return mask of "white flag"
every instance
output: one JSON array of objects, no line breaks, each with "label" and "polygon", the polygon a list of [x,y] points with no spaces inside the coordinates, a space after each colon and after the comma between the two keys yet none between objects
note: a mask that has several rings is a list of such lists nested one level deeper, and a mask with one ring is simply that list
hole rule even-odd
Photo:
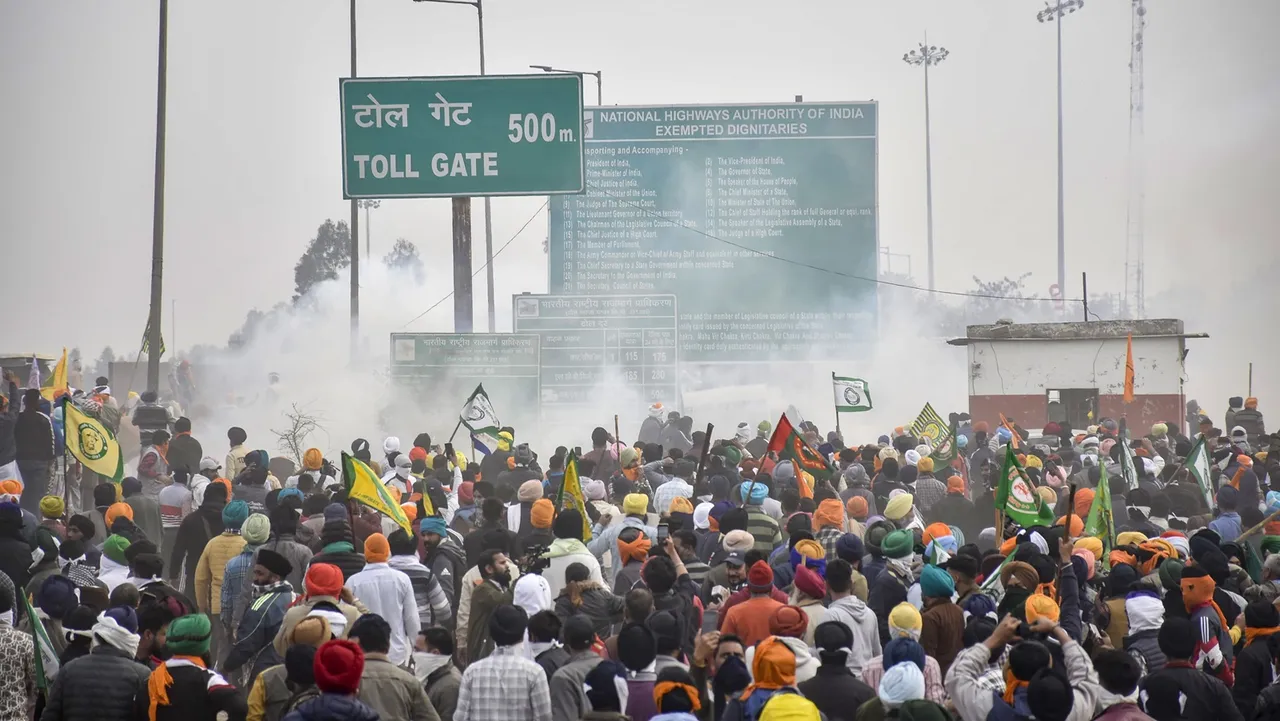
[{"label": "white flag", "polygon": [[1119,442],[1121,446],[1120,461],[1121,473],[1126,482],[1127,488],[1132,490],[1137,488],[1139,479],[1135,466],[1135,460],[1132,449],[1126,436],[1125,437]]},{"label": "white flag", "polygon": [[863,379],[847,377],[832,376],[835,408],[837,412],[859,412],[871,410],[873,406],[868,384]]},{"label": "white flag", "polygon": [[482,384],[480,383],[468,399],[460,413],[460,423],[473,433],[480,436],[488,435],[496,438],[500,430],[501,424]]},{"label": "white flag", "polygon": [[1208,508],[1211,510],[1215,508],[1210,475],[1210,460],[1205,448],[1204,438],[1201,437],[1186,458],[1184,465],[1200,487]]}]

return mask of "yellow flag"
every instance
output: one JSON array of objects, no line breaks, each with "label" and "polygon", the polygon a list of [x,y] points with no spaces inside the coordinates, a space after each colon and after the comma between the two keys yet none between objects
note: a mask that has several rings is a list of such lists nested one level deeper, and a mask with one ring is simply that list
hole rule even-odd
[{"label": "yellow flag", "polygon": [[118,483],[123,479],[123,459],[119,445],[111,431],[97,420],[83,413],[71,403],[67,403],[64,408],[65,433],[67,450],[87,468]]},{"label": "yellow flag", "polygon": [[381,480],[368,465],[344,452],[342,456],[343,468],[343,480],[347,490],[349,499],[356,501],[389,517],[408,533],[413,534],[412,526],[400,505],[392,498]]},{"label": "yellow flag", "polygon": [[577,468],[577,457],[571,454],[567,462],[560,491],[558,495],[557,504],[558,508],[575,507],[581,515],[583,524],[583,542],[592,539],[591,526],[585,508],[585,498],[582,490]]},{"label": "yellow flag", "polygon": [[65,346],[60,359],[56,364],[50,377],[41,385],[41,395],[52,403],[56,398],[69,392],[67,369],[67,351]]}]

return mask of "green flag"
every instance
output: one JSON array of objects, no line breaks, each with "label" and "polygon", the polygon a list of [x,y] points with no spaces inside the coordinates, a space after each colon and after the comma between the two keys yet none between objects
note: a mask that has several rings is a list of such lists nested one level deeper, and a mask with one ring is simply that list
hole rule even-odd
[{"label": "green flag", "polygon": [[1100,464],[1100,479],[1084,527],[1083,535],[1097,537],[1101,540],[1103,547],[1103,556],[1101,560],[1105,569],[1110,570],[1110,563],[1109,556],[1113,546],[1115,537],[1115,530],[1109,485],[1105,464]]},{"label": "green flag", "polygon": [[1025,528],[1039,525],[1044,526],[1052,525],[1054,521],[1053,512],[1034,491],[1026,477],[1010,445],[1006,447],[1006,455],[996,495],[995,503],[996,509],[1004,512],[1006,516]]},{"label": "green flag", "polygon": [[1185,467],[1198,484],[1206,503],[1206,507],[1211,510],[1215,508],[1215,501],[1211,483],[1210,464],[1209,456],[1206,450],[1204,437],[1200,437],[1192,449],[1188,454],[1184,463]]}]

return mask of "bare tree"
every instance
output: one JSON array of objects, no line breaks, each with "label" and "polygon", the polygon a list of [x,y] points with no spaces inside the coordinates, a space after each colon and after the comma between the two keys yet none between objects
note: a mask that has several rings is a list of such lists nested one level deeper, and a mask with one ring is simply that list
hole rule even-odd
[{"label": "bare tree", "polygon": [[277,437],[279,449],[287,454],[296,464],[301,465],[304,452],[309,447],[308,440],[309,435],[322,429],[323,416],[305,411],[296,404],[291,404],[291,411],[287,411],[283,414],[288,423],[287,427],[282,430],[271,429],[271,433]]}]

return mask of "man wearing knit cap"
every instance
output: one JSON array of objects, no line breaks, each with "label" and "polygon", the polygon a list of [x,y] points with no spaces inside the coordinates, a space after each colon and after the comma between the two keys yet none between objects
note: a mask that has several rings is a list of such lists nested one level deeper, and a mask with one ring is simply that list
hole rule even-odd
[{"label": "man wearing knit cap", "polygon": [[360,599],[372,613],[377,614],[386,620],[391,630],[391,646],[387,658],[397,666],[407,666],[420,625],[418,609],[414,592],[408,576],[387,565],[391,555],[390,546],[386,537],[377,532],[367,538],[364,545],[364,553],[367,563],[364,569],[347,579],[346,586],[356,598]]},{"label": "man wearing knit cap", "polygon": [[247,712],[244,696],[222,676],[211,669],[210,646],[212,631],[210,619],[201,613],[179,617],[169,625],[165,646],[171,656],[151,672],[148,684],[151,705],[150,718],[160,721],[185,721],[224,713],[231,719],[244,718]]},{"label": "man wearing knit cap", "polygon": [[487,631],[495,647],[490,657],[472,663],[463,674],[454,718],[460,721],[509,721],[513,719],[527,719],[531,721],[551,721],[551,707],[547,677],[541,667],[524,657],[520,651],[528,621],[526,612],[518,606],[504,605],[495,609],[487,623]]},{"label": "man wearing knit cap", "polygon": [[304,618],[319,617],[324,619],[335,637],[345,638],[350,627],[366,607],[357,599],[353,599],[356,605],[349,604],[341,599],[344,594],[341,570],[331,564],[314,563],[308,568],[304,581],[304,592],[302,600],[289,608],[273,641],[273,647],[278,655],[283,657],[290,643],[294,629]]},{"label": "man wearing knit cap", "polygon": [[323,719],[349,719],[353,721],[376,721],[380,718],[377,712],[359,700],[356,695],[365,666],[364,655],[359,645],[347,640],[337,639],[325,643],[316,651],[313,667],[315,684],[322,694],[304,702],[284,717],[284,721],[309,721]]},{"label": "man wearing knit cap", "polygon": [[881,551],[885,559],[885,568],[872,583],[869,592],[868,604],[879,621],[880,634],[882,643],[889,642],[888,616],[891,610],[899,604],[907,601],[907,591],[915,581],[912,565],[914,549],[914,535],[910,530],[899,529],[885,536],[880,544]]},{"label": "man wearing knit cap", "polygon": [[749,599],[735,605],[726,612],[723,618],[720,630],[722,635],[737,635],[747,647],[753,646],[758,642],[769,636],[769,619],[775,610],[785,605],[772,598],[773,582],[773,571],[764,560],[758,560],[747,571],[747,582],[749,593]]},{"label": "man wearing knit cap", "polygon": [[248,686],[252,685],[258,674],[265,669],[284,660],[273,651],[272,642],[280,629],[285,615],[294,598],[293,588],[285,579],[292,571],[292,566],[284,556],[269,549],[263,548],[258,550],[251,573],[251,600],[244,612],[234,637],[235,643],[222,668],[227,672],[235,671],[246,664],[250,664]]},{"label": "man wearing knit cap", "polygon": [[[211,539],[202,552],[196,568],[195,587],[195,601],[200,612],[217,616],[221,614],[224,573],[228,562],[241,552],[246,542],[239,532],[249,514],[248,507],[244,501],[233,501],[225,506],[222,515],[224,529],[223,533]],[[227,635],[225,626],[221,623],[213,624],[213,636],[212,647],[215,658],[221,658],[226,653]]]},{"label": "man wearing knit cap", "polygon": [[[647,513],[649,498],[642,494],[636,493],[627,495],[623,500],[623,511],[625,515],[620,524],[612,524],[613,518],[611,514],[602,515],[593,526],[591,539],[587,547],[598,563],[603,561],[604,554],[615,550],[618,536],[623,528],[638,528],[648,539],[658,539],[657,529],[647,524]],[[611,588],[621,567],[615,555],[608,574],[606,586]]]}]

